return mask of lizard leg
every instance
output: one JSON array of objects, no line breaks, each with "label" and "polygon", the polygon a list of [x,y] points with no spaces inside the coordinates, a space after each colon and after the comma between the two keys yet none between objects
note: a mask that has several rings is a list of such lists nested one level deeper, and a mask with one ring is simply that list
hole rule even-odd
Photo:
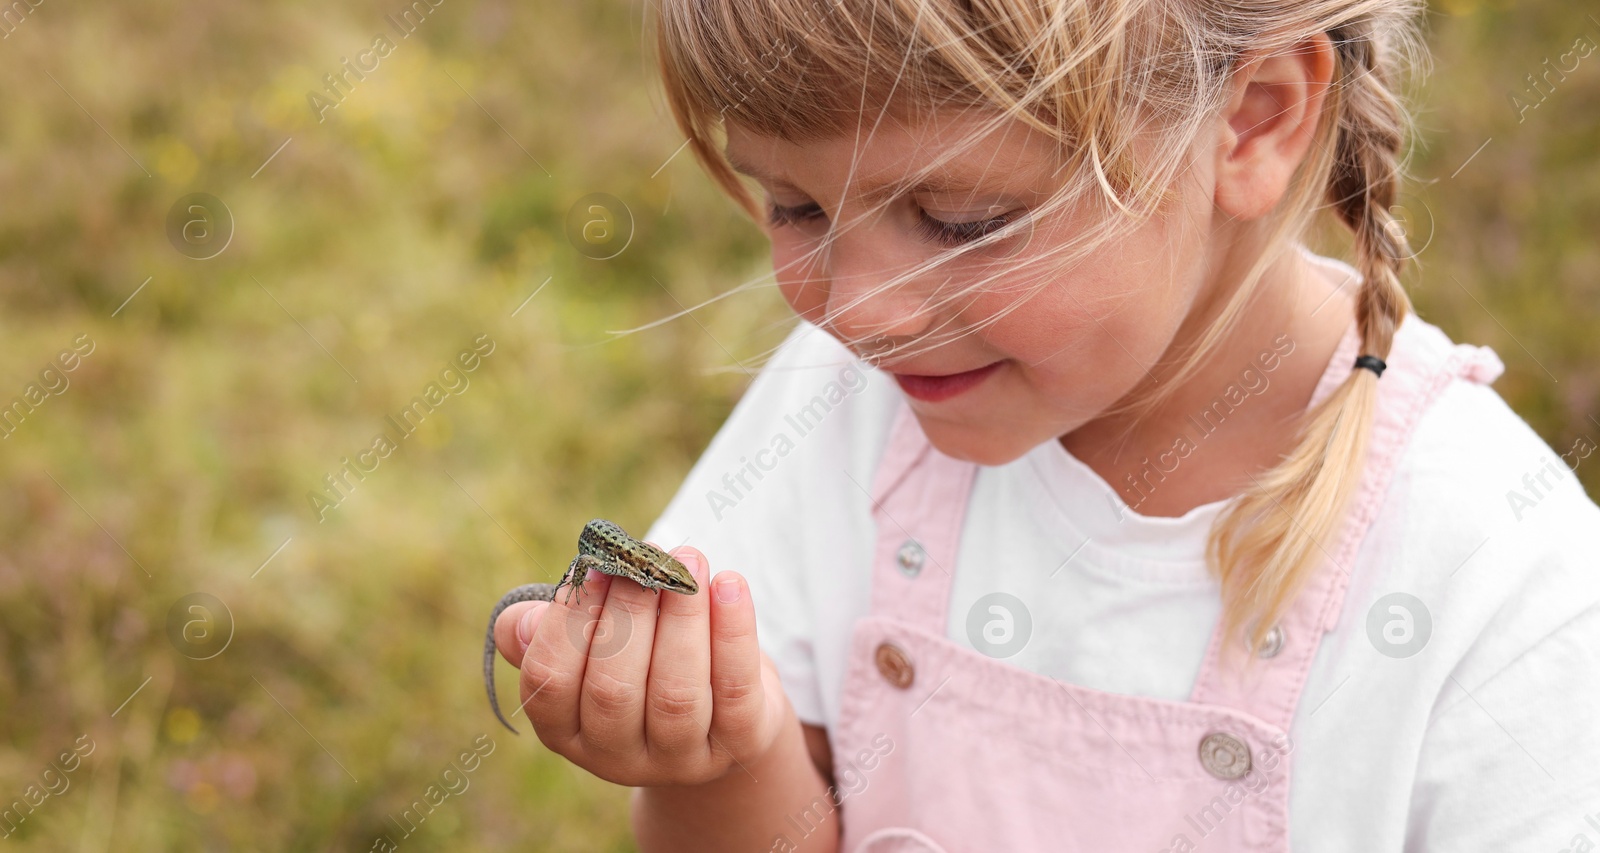
[{"label": "lizard leg", "polygon": [[576,565],[577,561],[576,559],[570,564],[568,569],[561,577],[553,589],[552,594],[552,600],[554,600],[554,593],[559,591],[564,586],[569,586],[573,576],[573,569]]},{"label": "lizard leg", "polygon": [[557,590],[562,585],[567,585],[569,589],[565,602],[570,603],[571,596],[574,591],[580,593],[586,580],[588,571],[592,568],[600,569],[603,564],[601,560],[587,554],[580,554],[571,563],[567,573],[563,578],[561,583],[557,585]]}]

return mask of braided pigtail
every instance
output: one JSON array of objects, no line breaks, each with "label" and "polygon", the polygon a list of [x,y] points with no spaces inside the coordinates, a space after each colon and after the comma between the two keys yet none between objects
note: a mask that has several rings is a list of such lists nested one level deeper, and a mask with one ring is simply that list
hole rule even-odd
[{"label": "braided pigtail", "polygon": [[[1296,446],[1283,462],[1258,478],[1220,518],[1210,534],[1210,554],[1223,588],[1225,636],[1236,636],[1249,622],[1244,645],[1224,644],[1225,653],[1261,647],[1266,634],[1329,553],[1345,507],[1360,477],[1376,402],[1378,375],[1369,369],[1354,369],[1344,383],[1306,415]],[[1355,307],[1363,354],[1385,359],[1410,303],[1398,277],[1409,247],[1391,211],[1401,180],[1400,154],[1405,135],[1405,113],[1391,90],[1379,43],[1369,27],[1356,22],[1330,32],[1337,55],[1336,83],[1328,108],[1337,121],[1326,192],[1328,205],[1353,235],[1354,252],[1362,280]]]}]

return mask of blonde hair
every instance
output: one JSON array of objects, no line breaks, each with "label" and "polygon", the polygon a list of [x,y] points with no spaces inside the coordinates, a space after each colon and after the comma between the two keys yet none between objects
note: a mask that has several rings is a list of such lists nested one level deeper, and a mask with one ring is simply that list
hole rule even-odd
[{"label": "blonde hair", "polygon": [[[800,143],[856,132],[869,108],[899,119],[942,108],[976,108],[994,121],[949,156],[959,156],[990,127],[1018,119],[1056,142],[1064,185],[1029,215],[883,283],[886,289],[922,276],[950,259],[1018,236],[1045,216],[1064,208],[1098,215],[1103,227],[1085,229],[1044,254],[994,274],[1015,277],[1019,267],[1049,259],[1067,265],[1163,208],[1188,163],[1192,144],[1223,107],[1233,73],[1252,58],[1273,55],[1322,33],[1333,43],[1336,67],[1313,147],[1266,226],[1269,250],[1262,255],[1167,381],[1118,407],[1134,411],[1151,409],[1200,369],[1252,298],[1266,270],[1324,208],[1349,229],[1361,282],[1355,305],[1363,352],[1385,358],[1410,303],[1397,277],[1407,253],[1405,238],[1390,213],[1401,179],[1401,153],[1408,126],[1395,90],[1398,74],[1416,57],[1418,0],[1311,0],[1304,2],[1221,2],[1217,0],[1066,0],[1048,5],[1015,0],[659,0],[657,52],[668,104],[694,155],[720,187],[758,222],[767,218],[715,143],[715,132],[728,120],[756,134]],[[1320,563],[1361,471],[1375,403],[1377,375],[1355,369],[1345,382],[1302,418],[1293,450],[1229,505],[1211,530],[1207,557],[1221,584],[1225,636],[1244,629],[1246,647],[1256,649]],[[815,251],[824,252],[852,222],[835,224]],[[941,297],[950,302],[991,279]],[[908,181],[936,173],[940,160]],[[922,343],[937,346],[938,329]]]}]

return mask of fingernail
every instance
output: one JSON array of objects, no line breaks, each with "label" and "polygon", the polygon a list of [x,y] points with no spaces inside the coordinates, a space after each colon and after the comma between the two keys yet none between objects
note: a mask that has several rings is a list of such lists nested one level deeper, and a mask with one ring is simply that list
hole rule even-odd
[{"label": "fingernail", "polygon": [[742,593],[742,585],[738,576],[719,576],[713,584],[714,591],[718,601],[724,603],[734,603],[740,600]]},{"label": "fingernail", "polygon": [[692,577],[699,583],[703,583],[705,579],[705,566],[694,551],[683,550],[673,555],[689,570]]}]

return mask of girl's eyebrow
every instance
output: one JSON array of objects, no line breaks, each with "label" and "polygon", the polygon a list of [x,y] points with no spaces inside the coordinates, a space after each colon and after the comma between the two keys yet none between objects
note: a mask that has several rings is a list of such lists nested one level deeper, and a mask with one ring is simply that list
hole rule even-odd
[{"label": "girl's eyebrow", "polygon": [[773,180],[763,169],[743,160],[740,156],[729,150],[724,150],[723,155],[734,170],[743,174],[765,180]]},{"label": "girl's eyebrow", "polygon": [[[936,173],[918,181],[899,179],[856,184],[857,192],[867,201],[877,201],[911,193],[972,193],[980,187],[981,180],[969,176]],[[735,171],[770,183],[792,186],[788,181],[773,177],[759,166],[744,161],[731,152],[723,151],[724,155]]]}]

